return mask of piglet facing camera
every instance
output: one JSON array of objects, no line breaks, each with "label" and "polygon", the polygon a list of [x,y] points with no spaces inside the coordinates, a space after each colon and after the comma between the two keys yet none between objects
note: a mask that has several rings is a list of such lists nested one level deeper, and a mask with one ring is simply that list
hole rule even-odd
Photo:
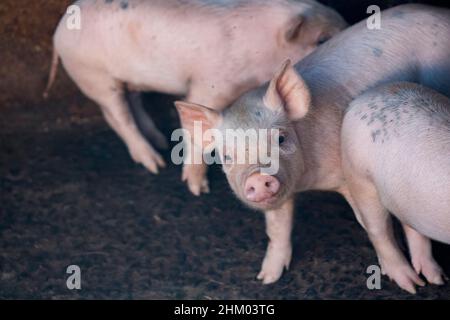
[{"label": "piglet facing camera", "polygon": [[[229,137],[231,133],[236,133],[235,137],[237,141],[226,139],[220,144],[224,146],[218,150],[228,181],[236,195],[248,206],[261,210],[269,210],[279,207],[293,192],[298,176],[303,172],[302,168],[303,160],[300,153],[301,149],[294,126],[294,121],[301,119],[307,114],[311,99],[308,88],[302,79],[296,72],[288,59],[269,84],[242,96],[228,108],[221,112],[197,104],[182,102],[175,102],[179,112],[185,118],[190,117],[192,121],[202,122],[203,130],[214,129],[219,131],[221,137]],[[264,163],[261,156],[264,152],[271,155],[269,162]],[[252,144],[248,139],[253,132],[256,139]],[[270,171],[269,165],[276,169]]]},{"label": "piglet facing camera", "polygon": [[[221,113],[203,106],[184,102],[176,102],[179,113],[198,121],[202,121],[205,130],[214,129],[219,131],[221,137],[228,137],[230,132],[242,132],[234,136],[244,144],[234,144],[234,140],[225,139],[223,148],[218,149],[227,179],[236,196],[248,206],[266,212],[267,230],[270,242],[258,277],[265,285],[279,280],[284,268],[288,268],[291,259],[292,249],[290,238],[293,220],[293,194],[304,172],[301,149],[293,121],[301,119],[307,114],[311,99],[307,86],[287,60],[269,84],[246,94]],[[270,163],[262,162],[261,151],[270,151]],[[255,132],[256,139],[253,143],[246,140]],[[269,171],[269,167],[274,168],[277,170]],[[263,132],[271,132],[265,136]],[[240,160],[239,155],[245,155]]]}]

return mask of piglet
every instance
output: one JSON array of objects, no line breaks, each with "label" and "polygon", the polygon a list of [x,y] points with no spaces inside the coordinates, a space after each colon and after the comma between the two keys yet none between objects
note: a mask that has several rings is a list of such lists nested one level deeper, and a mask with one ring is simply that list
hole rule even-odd
[{"label": "piglet", "polygon": [[[450,242],[450,99],[432,90],[417,84],[401,82],[381,86],[368,91],[354,100],[346,111],[343,123],[341,137],[343,172],[346,180],[353,209],[366,229],[374,230],[368,234],[378,254],[381,266],[384,272],[390,275],[396,272],[408,274],[414,279],[416,275],[412,274],[404,257],[395,253],[398,249],[392,231],[390,212],[401,221],[406,234],[411,254],[412,265],[417,273],[422,273],[430,283],[443,284],[442,270],[434,260],[432,255],[430,238],[446,243]],[[410,291],[415,291],[411,283],[405,279],[400,285]],[[404,269],[389,270],[394,265],[404,265]],[[420,279],[416,279],[417,284],[423,284]],[[397,279],[402,277],[394,275]]]}]

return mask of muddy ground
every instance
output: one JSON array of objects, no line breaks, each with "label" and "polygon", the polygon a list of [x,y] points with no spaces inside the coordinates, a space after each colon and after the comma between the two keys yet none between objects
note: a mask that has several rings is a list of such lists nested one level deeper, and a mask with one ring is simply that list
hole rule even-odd
[{"label": "muddy ground", "polygon": [[[449,285],[420,288],[416,296],[408,295],[386,279],[382,278],[382,290],[369,291],[366,287],[366,268],[378,261],[366,235],[354,218],[350,208],[340,196],[330,193],[311,192],[299,195],[297,200],[293,260],[290,270],[275,285],[263,286],[255,279],[265,252],[266,240],[262,215],[243,207],[233,196],[218,166],[210,169],[211,194],[197,198],[190,195],[180,180],[180,167],[171,165],[158,176],[151,175],[131,160],[124,145],[104,122],[96,106],[83,97],[61,69],[49,100],[45,101],[41,98],[50,62],[51,35],[69,0],[1,0],[0,6],[0,299],[74,299],[78,298],[121,299],[313,299],[321,298],[350,299],[450,299]],[[153,94],[145,96],[147,105],[163,130],[167,134],[179,124],[170,97]],[[333,6],[352,23],[364,18],[367,4],[379,3],[383,7],[406,1],[331,1],[323,1]],[[66,288],[66,267],[73,264],[80,265],[82,272],[82,290],[71,291]],[[435,244],[435,257],[450,275],[450,246]]]}]

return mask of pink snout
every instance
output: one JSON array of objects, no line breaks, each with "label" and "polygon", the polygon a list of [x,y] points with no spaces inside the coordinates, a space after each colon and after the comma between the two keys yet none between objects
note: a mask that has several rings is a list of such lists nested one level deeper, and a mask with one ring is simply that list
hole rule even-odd
[{"label": "pink snout", "polygon": [[245,198],[249,201],[259,203],[270,199],[277,194],[280,188],[280,183],[276,177],[268,175],[263,175],[259,173],[256,173],[247,178],[244,189]]}]

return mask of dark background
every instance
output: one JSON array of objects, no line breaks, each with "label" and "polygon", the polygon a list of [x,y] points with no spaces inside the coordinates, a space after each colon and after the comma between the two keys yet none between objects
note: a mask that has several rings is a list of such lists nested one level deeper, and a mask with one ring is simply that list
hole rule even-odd
[{"label": "dark background", "polygon": [[[291,269],[275,285],[263,286],[255,279],[264,255],[266,243],[263,215],[245,208],[233,197],[218,166],[210,169],[211,193],[195,199],[180,180],[180,168],[172,165],[155,177],[131,161],[124,145],[106,125],[95,105],[80,94],[61,68],[49,100],[42,100],[41,95],[46,82],[51,55],[51,35],[70,0],[1,0],[0,6],[0,298],[51,299],[71,298],[157,299],[183,298],[192,299],[301,299],[332,298],[337,299],[450,298],[449,286],[420,288],[416,296],[406,294],[384,277],[381,291],[370,291],[365,287],[367,266],[377,263],[375,254],[364,231],[357,223],[348,205],[340,196],[330,193],[309,192],[298,196],[294,234],[294,251]],[[412,1],[382,1],[330,0],[322,2],[336,8],[350,24],[364,19],[367,6],[376,4],[383,8]],[[166,134],[179,125],[170,97],[150,93],[145,99],[158,123]],[[66,266],[78,264],[82,270],[82,291],[70,291],[65,287]],[[450,247],[436,244],[434,254],[449,275],[450,271]],[[444,5],[448,1],[419,1],[425,3]]]}]

